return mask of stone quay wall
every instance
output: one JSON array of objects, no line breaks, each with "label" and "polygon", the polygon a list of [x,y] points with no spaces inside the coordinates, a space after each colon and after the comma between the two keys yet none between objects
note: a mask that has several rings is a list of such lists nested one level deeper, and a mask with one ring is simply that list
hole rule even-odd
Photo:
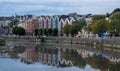
[{"label": "stone quay wall", "polygon": [[[104,39],[100,38],[77,38],[63,37],[44,37],[45,39],[44,38],[45,42],[54,43],[71,43],[69,44],[73,43],[77,44],[81,43],[79,44],[85,44],[83,43],[88,44],[100,44],[107,45],[116,46],[120,46],[120,37],[110,38],[102,38]],[[13,40],[20,41],[20,40],[24,41],[28,40],[26,41],[37,41],[40,39],[38,37],[32,36],[19,36],[15,37],[2,37],[6,39],[4,40]],[[0,43],[2,41],[0,38]]]},{"label": "stone quay wall", "polygon": [[77,43],[75,44],[79,43],[77,44],[81,43],[82,45],[82,43],[91,44],[100,44],[109,45],[116,46],[120,46],[120,38],[116,37],[117,38],[102,38],[104,39],[100,38],[70,38],[56,37],[57,38],[54,37],[52,38],[46,38],[46,41],[54,42],[63,43],[65,42],[68,43],[66,42],[71,43]]}]

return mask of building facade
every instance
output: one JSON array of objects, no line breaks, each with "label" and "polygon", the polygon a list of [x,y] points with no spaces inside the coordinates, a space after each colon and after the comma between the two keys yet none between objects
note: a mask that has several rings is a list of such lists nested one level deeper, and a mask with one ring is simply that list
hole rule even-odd
[{"label": "building facade", "polygon": [[37,28],[40,29],[47,29],[51,28],[52,29],[57,28],[58,30],[58,35],[62,34],[62,29],[65,25],[66,24],[72,24],[72,22],[75,22],[73,21],[84,19],[88,25],[92,20],[91,14],[83,15],[79,15],[76,13],[71,13],[67,15],[60,15],[46,16],[37,16],[39,17],[32,16],[32,18],[27,16],[23,17],[18,17],[21,23],[21,24],[18,25],[21,26],[25,29],[27,34],[32,35],[34,34],[34,31],[33,30]]}]

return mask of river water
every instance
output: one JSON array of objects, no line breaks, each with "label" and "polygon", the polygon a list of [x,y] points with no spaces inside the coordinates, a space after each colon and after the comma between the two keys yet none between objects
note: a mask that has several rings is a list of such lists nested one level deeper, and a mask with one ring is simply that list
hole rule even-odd
[{"label": "river water", "polygon": [[113,58],[106,55],[98,52],[98,53],[87,50],[85,50],[79,49],[80,47],[78,49],[74,49],[74,47],[72,47],[72,48],[66,45],[67,46],[60,46],[57,44],[37,44],[30,46],[32,45],[27,45],[27,46],[23,44],[24,45],[18,45],[10,46],[8,47],[7,45],[5,49],[0,50],[0,71],[119,71],[120,69],[120,59],[118,58]]}]

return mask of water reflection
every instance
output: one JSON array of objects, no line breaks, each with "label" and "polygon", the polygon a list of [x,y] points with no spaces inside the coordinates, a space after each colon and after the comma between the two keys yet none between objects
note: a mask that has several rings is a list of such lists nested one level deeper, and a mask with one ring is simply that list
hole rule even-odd
[{"label": "water reflection", "polygon": [[91,68],[96,69],[103,71],[118,71],[120,68],[120,64],[119,59],[115,61],[112,60],[114,59],[101,54],[95,54],[91,52],[88,51],[78,50],[66,48],[54,47],[50,48],[52,47],[47,47],[39,45],[32,47],[18,46],[14,46],[12,49],[4,51],[5,52],[1,51],[0,56],[3,57],[1,56],[7,57],[7,56],[11,58],[20,59],[21,62],[27,64],[33,64],[37,62],[39,62],[39,63],[48,65],[52,66],[63,67],[73,67],[71,66],[79,67],[81,69],[86,69],[84,68],[88,65],[90,65]]},{"label": "water reflection", "polygon": [[19,58],[21,59],[21,62],[23,62],[27,64],[31,64],[37,61],[38,61],[39,58],[37,53],[31,48],[25,48],[25,52],[24,50],[23,53],[19,54]]}]

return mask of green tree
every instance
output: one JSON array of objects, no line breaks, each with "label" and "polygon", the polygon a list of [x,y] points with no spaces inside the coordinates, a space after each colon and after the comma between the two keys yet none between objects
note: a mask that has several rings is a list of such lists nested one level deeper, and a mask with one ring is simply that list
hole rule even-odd
[{"label": "green tree", "polygon": [[19,36],[24,35],[25,35],[25,29],[21,27],[17,27],[17,26],[13,28],[13,31],[12,29],[13,34],[17,35],[21,35]]},{"label": "green tree", "polygon": [[86,58],[86,61],[92,68],[99,69],[102,71],[107,71],[108,70],[110,66],[110,62],[107,58],[103,57],[100,55],[95,55],[95,54],[92,56],[90,56]]},{"label": "green tree", "polygon": [[59,29],[55,28],[53,30],[54,35],[53,33],[54,36],[58,36],[58,30]]},{"label": "green tree", "polygon": [[71,34],[72,36],[78,33],[78,31],[82,31],[81,30],[85,25],[86,27],[86,21],[83,19],[79,21],[75,21],[72,23],[71,30]]},{"label": "green tree", "polygon": [[42,31],[45,29],[39,29],[39,35],[43,35],[44,32]]},{"label": "green tree", "polygon": [[112,14],[110,17],[109,30],[111,32],[116,32],[120,33],[120,12],[115,12],[117,13]]},{"label": "green tree", "polygon": [[68,36],[70,33],[71,29],[71,25],[70,24],[66,24],[62,29],[63,33],[64,33]]},{"label": "green tree", "polygon": [[17,32],[18,30],[18,35],[25,35],[25,29],[21,27],[18,27]]},{"label": "green tree", "polygon": [[106,17],[109,17],[111,15],[108,13],[106,13]]},{"label": "green tree", "polygon": [[117,12],[120,12],[120,8],[118,8],[114,9],[114,10],[111,14],[111,15]]},{"label": "green tree", "polygon": [[86,26],[85,27],[84,29],[89,32],[92,31],[92,24],[91,23]]},{"label": "green tree", "polygon": [[38,29],[35,29],[34,32],[35,36],[39,35],[38,34]]},{"label": "green tree", "polygon": [[96,20],[92,21],[91,28],[92,28],[92,32],[95,33],[101,34],[102,33],[107,31],[108,29],[108,22],[104,19],[99,19],[101,20]]},{"label": "green tree", "polygon": [[16,35],[17,35],[17,31],[18,27],[16,26],[12,29],[12,33]]},{"label": "green tree", "polygon": [[44,29],[44,35],[48,35],[48,29]]},{"label": "green tree", "polygon": [[106,15],[94,15],[93,18],[93,20],[97,20],[102,19],[106,17]]},{"label": "green tree", "polygon": [[52,34],[52,28],[49,28],[48,31],[49,36],[53,35]]}]

